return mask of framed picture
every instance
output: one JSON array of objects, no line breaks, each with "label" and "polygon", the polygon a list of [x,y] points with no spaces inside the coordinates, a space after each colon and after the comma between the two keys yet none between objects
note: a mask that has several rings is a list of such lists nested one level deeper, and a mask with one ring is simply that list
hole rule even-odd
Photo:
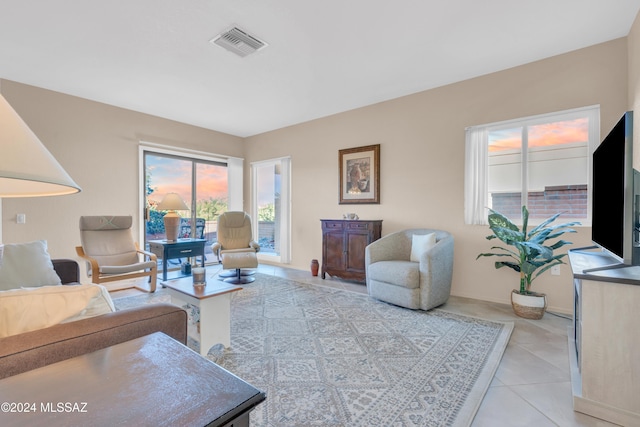
[{"label": "framed picture", "polygon": [[339,150],[340,192],[340,204],[380,204],[380,144],[367,146]]}]

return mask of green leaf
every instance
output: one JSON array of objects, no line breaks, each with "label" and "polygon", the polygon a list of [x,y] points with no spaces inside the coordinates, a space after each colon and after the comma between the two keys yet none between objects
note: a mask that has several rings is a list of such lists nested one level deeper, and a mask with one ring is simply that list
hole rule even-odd
[{"label": "green leaf", "polygon": [[495,266],[496,269],[499,269],[503,267],[507,267],[512,269],[516,271],[516,272],[520,272],[520,265],[516,263],[506,262],[495,262],[494,266]]},{"label": "green leaf", "polygon": [[491,209],[490,208],[490,213],[488,217],[488,220],[490,228],[499,227],[507,228],[515,231],[519,231],[518,227],[506,217],[500,213]]},{"label": "green leaf", "polygon": [[569,228],[581,224],[575,221],[554,225],[550,225],[562,214],[558,213],[548,218],[527,233],[529,212],[526,206],[522,206],[522,231],[514,223],[501,213],[490,209],[488,218],[490,230],[494,233],[486,238],[487,240],[498,239],[514,249],[507,249],[497,246],[490,248],[498,252],[484,253],[477,256],[476,260],[482,257],[494,256],[511,258],[516,261],[495,261],[495,269],[506,267],[521,273],[521,286],[525,286],[528,291],[533,280],[553,266],[565,263],[561,260],[567,254],[554,255],[554,251],[572,243],[565,240],[559,240],[552,243],[545,243],[559,238],[565,233],[575,233],[575,229]]},{"label": "green leaf", "polygon": [[525,235],[518,230],[514,230],[506,227],[495,227],[492,229],[494,233],[497,238],[505,243],[510,244],[513,242],[520,242],[525,240]]}]

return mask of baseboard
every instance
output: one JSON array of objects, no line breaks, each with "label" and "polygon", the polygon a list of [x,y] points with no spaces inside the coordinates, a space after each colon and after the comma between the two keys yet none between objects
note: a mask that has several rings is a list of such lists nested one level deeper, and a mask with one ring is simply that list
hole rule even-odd
[{"label": "baseboard", "polygon": [[[476,294],[473,295],[461,293],[451,293],[451,296],[466,298],[487,302],[503,304],[511,306],[511,302],[510,299],[479,298]],[[555,306],[548,306],[546,311],[549,312],[561,314],[571,317],[573,316],[573,308],[567,308]]]}]

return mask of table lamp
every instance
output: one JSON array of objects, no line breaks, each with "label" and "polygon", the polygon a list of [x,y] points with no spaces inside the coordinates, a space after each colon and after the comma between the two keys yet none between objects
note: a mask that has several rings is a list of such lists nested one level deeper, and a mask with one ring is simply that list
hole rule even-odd
[{"label": "table lamp", "polygon": [[177,193],[168,193],[157,206],[157,210],[169,211],[165,214],[164,219],[166,237],[168,241],[177,241],[179,236],[181,216],[175,211],[180,210],[188,210],[188,207]]}]

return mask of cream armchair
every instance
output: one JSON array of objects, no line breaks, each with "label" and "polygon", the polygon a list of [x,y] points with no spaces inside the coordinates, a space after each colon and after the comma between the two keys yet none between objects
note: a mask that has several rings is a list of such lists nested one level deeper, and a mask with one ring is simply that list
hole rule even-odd
[{"label": "cream armchair", "polygon": [[[76,247],[77,254],[87,262],[87,273],[93,283],[101,283],[149,276],[149,292],[155,292],[157,279],[157,258],[155,254],[140,249],[138,244],[134,242],[131,231],[132,221],[132,216],[81,216],[79,222],[81,241],[81,246]],[[147,290],[133,282],[131,287]]]},{"label": "cream armchair", "polygon": [[238,211],[232,211],[221,214],[218,219],[217,232],[217,241],[212,244],[212,250],[222,264],[225,270],[234,270],[230,272],[222,272],[218,276],[227,282],[235,284],[249,283],[255,280],[253,277],[249,277],[253,272],[242,269],[252,269],[258,266],[256,253],[260,250],[260,245],[253,240],[251,220],[250,216],[244,212]]},{"label": "cream armchair", "polygon": [[[453,269],[454,240],[452,235],[445,231],[429,229],[409,229],[388,235],[368,245],[365,250],[366,283],[369,295],[377,299],[406,308],[427,310],[445,303],[449,299]],[[431,240],[427,244],[424,240]]]}]

